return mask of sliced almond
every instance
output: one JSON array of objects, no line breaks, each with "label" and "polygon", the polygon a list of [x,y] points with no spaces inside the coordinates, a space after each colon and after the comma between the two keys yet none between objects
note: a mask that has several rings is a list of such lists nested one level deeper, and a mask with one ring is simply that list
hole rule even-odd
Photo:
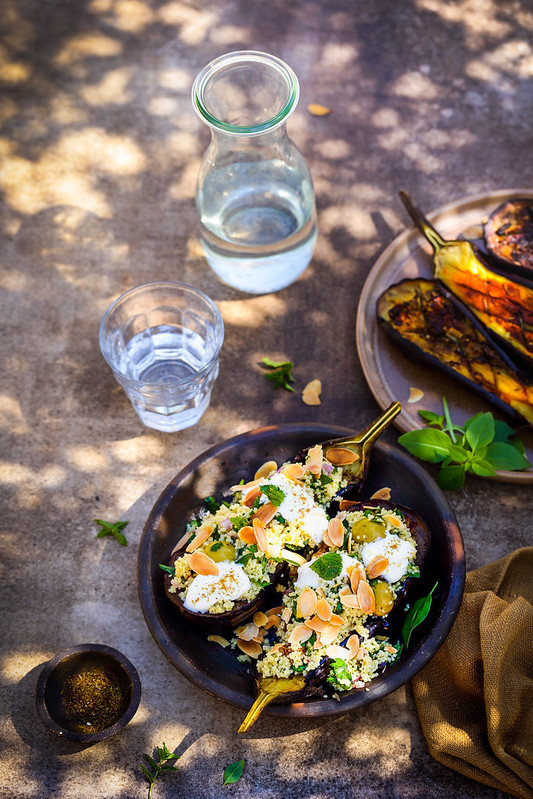
[{"label": "sliced almond", "polygon": [[320,117],[328,115],[331,113],[331,109],[328,108],[320,104],[316,103],[309,103],[307,107],[308,112],[312,115]]},{"label": "sliced almond", "polygon": [[385,514],[383,518],[391,526],[397,528],[401,528],[403,525],[402,521],[392,514],[388,513],[390,514]]},{"label": "sliced almond", "polygon": [[249,489],[243,498],[242,502],[245,506],[250,507],[254,504],[255,500],[261,495],[261,490],[258,484]]},{"label": "sliced almond", "polygon": [[219,574],[219,569],[217,564],[205,553],[196,551],[191,554],[188,559],[189,567],[199,575],[213,575],[215,576]]},{"label": "sliced almond", "polygon": [[260,520],[254,518],[253,523],[253,528],[258,548],[263,552],[266,553],[268,549],[268,544],[267,540],[264,526]]},{"label": "sliced almond", "polygon": [[314,445],[308,452],[305,464],[305,469],[316,476],[321,475],[323,459],[323,453],[321,445]]},{"label": "sliced almond", "polygon": [[277,512],[277,507],[271,502],[266,502],[258,509],[254,515],[254,520],[259,520],[265,527],[273,519]]},{"label": "sliced almond", "polygon": [[289,479],[296,481],[301,479],[305,475],[305,471],[304,467],[300,464],[296,463],[288,464],[282,469],[282,474]]},{"label": "sliced almond", "polygon": [[238,538],[244,543],[250,545],[256,544],[256,540],[254,531],[251,526],[244,526],[239,530],[238,534]]},{"label": "sliced almond", "polygon": [[362,580],[359,583],[357,590],[357,597],[361,611],[369,614],[374,612],[375,608],[375,596],[371,586],[366,581]]},{"label": "sliced almond", "polygon": [[350,658],[350,652],[346,647],[335,644],[332,644],[327,647],[326,652],[326,656],[332,659],[341,659],[347,662]]},{"label": "sliced almond", "polygon": [[350,573],[350,584],[352,592],[355,594],[357,590],[360,580],[365,578],[365,574],[362,568],[355,566]]},{"label": "sliced almond", "polygon": [[410,403],[415,403],[421,400],[424,396],[424,392],[420,389],[416,387],[410,387],[409,396],[407,402]]},{"label": "sliced almond", "polygon": [[257,611],[253,617],[253,623],[258,627],[263,627],[268,621],[268,617],[265,613],[261,611]]},{"label": "sliced almond", "polygon": [[320,638],[322,646],[328,646],[334,642],[338,636],[339,632],[339,627],[332,625],[328,625],[328,628],[320,633]]},{"label": "sliced almond", "polygon": [[280,615],[283,610],[283,606],[276,606],[276,607],[266,610],[265,611],[266,616],[269,617],[273,615]]},{"label": "sliced almond", "polygon": [[188,545],[185,552],[189,553],[193,552],[207,540],[212,533],[214,529],[210,526],[204,527],[206,528],[201,528],[192,541]]},{"label": "sliced almond", "polygon": [[388,487],[384,487],[374,492],[370,499],[381,500],[390,500],[391,494],[391,489]]},{"label": "sliced almond", "polygon": [[230,642],[228,640],[221,636],[214,634],[207,636],[207,640],[213,642],[217,643],[223,647],[225,648],[229,646],[230,646]]},{"label": "sliced almond", "polygon": [[290,622],[292,615],[292,611],[290,607],[286,606],[283,610],[281,614],[281,617],[285,624],[287,624]]},{"label": "sliced almond", "polygon": [[377,577],[383,573],[387,568],[389,566],[389,562],[388,558],[382,555],[377,555],[369,563],[366,568],[367,575],[369,579],[373,579]]},{"label": "sliced almond", "polygon": [[356,634],[352,634],[347,640],[346,645],[350,653],[350,659],[354,658],[359,650],[360,644],[359,638]]},{"label": "sliced almond", "polygon": [[288,641],[292,646],[296,646],[306,641],[310,638],[312,634],[312,630],[308,629],[305,625],[301,624],[296,626],[292,631],[289,637]]},{"label": "sliced almond", "polygon": [[276,462],[272,460],[266,462],[259,468],[255,474],[255,480],[261,480],[269,477],[273,473],[277,470],[278,466]]},{"label": "sliced almond", "polygon": [[351,593],[349,594],[345,594],[339,596],[340,601],[343,606],[355,609],[360,609],[359,602],[357,595]]},{"label": "sliced almond", "polygon": [[332,609],[328,601],[324,598],[320,598],[318,601],[316,610],[318,617],[327,622],[328,622],[333,614]]},{"label": "sliced almond", "polygon": [[321,637],[318,633],[315,641],[313,645],[313,649],[316,650],[317,650],[323,647],[322,646]]},{"label": "sliced almond", "polygon": [[349,586],[342,586],[344,587],[340,589],[338,593],[339,597],[342,597],[340,596],[351,594],[352,592]]},{"label": "sliced almond", "polygon": [[329,620],[329,624],[332,625],[339,627],[343,625],[344,623],[344,619],[340,615],[333,613]]},{"label": "sliced almond", "polygon": [[317,606],[317,595],[313,589],[308,587],[303,590],[298,599],[297,604],[297,616],[306,619],[312,616],[316,612]]},{"label": "sliced almond", "polygon": [[171,553],[171,556],[182,548],[191,537],[192,534],[190,530],[186,532],[185,532],[183,536],[182,536],[174,547]]},{"label": "sliced almond", "polygon": [[237,645],[242,652],[255,659],[256,659],[261,655],[262,651],[262,647],[258,642],[254,641],[247,641],[239,639],[237,641]]},{"label": "sliced almond", "polygon": [[252,640],[262,644],[263,641],[265,636],[265,632],[264,629],[260,629],[257,634]]},{"label": "sliced almond", "polygon": [[335,547],[339,547],[343,544],[344,538],[344,527],[342,523],[336,518],[332,518],[329,522],[327,531],[329,539]]},{"label": "sliced almond", "polygon": [[262,481],[259,479],[255,479],[246,483],[231,486],[230,491],[235,492],[239,491],[246,493],[249,489],[258,485]]},{"label": "sliced almond", "polygon": [[390,645],[386,645],[384,648],[385,650],[391,654],[396,654],[398,650],[397,649]]},{"label": "sliced almond", "polygon": [[318,633],[321,633],[325,631],[330,627],[329,623],[319,618],[317,614],[311,618],[305,620],[305,625],[312,630]]},{"label": "sliced almond", "polygon": [[361,660],[359,659],[364,659],[366,655],[366,650],[361,646],[360,646],[355,656],[356,659]]},{"label": "sliced almond", "polygon": [[349,465],[360,459],[360,456],[356,453],[349,449],[341,447],[333,447],[328,449],[325,455],[326,459],[333,465],[338,466],[342,466]]},{"label": "sliced almond", "polygon": [[294,563],[300,566],[307,562],[305,558],[301,555],[290,550],[282,548],[280,552],[280,557],[292,563]]},{"label": "sliced almond", "polygon": [[258,626],[253,622],[241,626],[235,630],[235,634],[239,639],[247,641],[253,640],[258,634],[259,630]]},{"label": "sliced almond", "polygon": [[320,396],[322,389],[322,385],[320,379],[314,379],[305,386],[302,393],[302,399],[305,404],[310,405],[318,405],[322,402],[320,400]]},{"label": "sliced almond", "polygon": [[329,536],[328,528],[327,527],[323,534],[323,542],[330,548],[334,548],[334,545]]},{"label": "sliced almond", "polygon": [[342,499],[339,504],[339,507],[340,511],[346,511],[348,510],[357,504],[355,501],[353,501]]},{"label": "sliced almond", "polygon": [[267,621],[264,625],[264,629],[267,630],[273,627],[275,628],[279,627],[279,626],[281,622],[280,616],[276,615],[271,615],[267,617]]}]

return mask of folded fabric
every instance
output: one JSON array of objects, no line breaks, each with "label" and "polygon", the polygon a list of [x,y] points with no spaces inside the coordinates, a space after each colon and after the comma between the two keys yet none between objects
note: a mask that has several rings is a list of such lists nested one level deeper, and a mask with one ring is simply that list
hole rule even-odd
[{"label": "folded fabric", "polygon": [[522,799],[533,798],[533,546],[516,551],[493,563],[467,574],[464,596],[458,616],[448,637],[436,655],[412,682],[416,706],[430,752],[439,762],[471,778]]}]

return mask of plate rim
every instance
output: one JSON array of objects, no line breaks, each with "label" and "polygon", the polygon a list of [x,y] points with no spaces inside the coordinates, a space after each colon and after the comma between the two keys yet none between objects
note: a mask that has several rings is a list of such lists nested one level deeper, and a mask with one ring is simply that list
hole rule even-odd
[{"label": "plate rim", "polygon": [[[383,393],[378,390],[376,377],[378,373],[367,356],[368,349],[365,345],[365,337],[369,337],[366,322],[369,299],[377,277],[397,251],[416,244],[415,250],[425,251],[418,229],[412,225],[401,232],[390,242],[372,266],[363,284],[357,309],[355,329],[356,347],[362,370],[369,388],[378,406],[383,410],[395,398],[382,383]],[[429,221],[436,225],[439,218],[458,213],[474,205],[494,202],[494,209],[508,198],[523,196],[533,199],[533,187],[523,188],[506,188],[469,195],[439,206],[425,215]],[[533,484],[533,467],[525,471],[496,470],[496,476],[480,478],[485,480],[528,485]],[[405,418],[400,413],[393,422],[394,426],[403,432],[424,428],[423,424],[417,425],[405,424]],[[373,334],[378,330],[374,312]],[[376,363],[380,360],[376,357]]]},{"label": "plate rim", "polygon": [[[201,680],[194,664],[180,651],[171,655],[168,650],[171,639],[164,626],[154,600],[154,592],[150,593],[147,588],[151,583],[151,550],[153,543],[153,533],[163,516],[164,504],[168,503],[168,492],[173,491],[205,461],[260,437],[268,438],[292,431],[318,433],[326,438],[353,434],[354,429],[319,423],[286,423],[258,428],[232,437],[216,444],[201,453],[175,475],[163,489],[151,510],[144,527],[138,550],[137,573],[139,599],[145,621],[154,640],[170,663],[195,685],[214,697],[241,709],[248,710],[253,700],[248,696],[220,684],[204,673]],[[463,594],[466,573],[464,543],[455,515],[443,493],[429,474],[409,455],[398,447],[377,440],[375,447],[397,458],[411,469],[431,490],[432,494],[439,498],[439,509],[450,546],[455,556],[456,567],[451,579],[448,593],[438,622],[427,634],[409,661],[411,667],[407,679],[400,671],[385,683],[369,684],[366,694],[372,693],[372,699],[361,702],[362,692],[354,692],[338,700],[319,700],[285,705],[271,704],[264,711],[265,715],[296,718],[310,717],[337,716],[386,696],[412,679],[427,663],[446,639],[459,610]],[[436,641],[437,649],[430,647]]]}]

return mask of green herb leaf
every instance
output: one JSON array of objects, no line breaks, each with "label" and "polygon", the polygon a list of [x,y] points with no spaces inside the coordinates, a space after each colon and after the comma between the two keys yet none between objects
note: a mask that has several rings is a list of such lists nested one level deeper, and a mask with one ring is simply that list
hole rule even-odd
[{"label": "green herb leaf", "polygon": [[486,459],[495,469],[502,470],[519,470],[527,468],[531,465],[526,457],[516,447],[509,443],[498,441],[490,444],[487,449]]},{"label": "green herb leaf", "polygon": [[241,777],[243,773],[245,764],[244,758],[231,764],[226,767],[224,771],[224,779],[223,786],[230,784],[236,783]]},{"label": "green herb leaf", "polygon": [[444,415],[439,415],[431,411],[419,410],[418,413],[421,418],[429,425],[436,425],[442,428],[444,421]]},{"label": "green herb leaf", "polygon": [[160,569],[174,576],[175,572],[175,568],[162,564],[158,564]]},{"label": "green herb leaf", "polygon": [[352,678],[345,661],[339,658],[337,658],[331,662],[327,679],[328,682],[340,690],[345,690],[351,687],[352,683]]},{"label": "green herb leaf", "polygon": [[414,629],[422,623],[427,617],[431,607],[432,601],[432,596],[438,584],[437,581],[428,595],[417,600],[412,604],[407,613],[402,629],[402,635],[406,649],[408,647],[411,635]]},{"label": "green herb leaf", "polygon": [[293,363],[289,361],[283,362],[275,362],[268,358],[262,358],[262,365],[267,369],[272,370],[265,374],[265,377],[273,383],[276,388],[283,388],[294,393],[293,387],[289,384],[295,382],[295,381],[292,375]]},{"label": "green herb leaf", "polygon": [[123,546],[128,546],[128,541],[122,531],[129,523],[128,521],[120,521],[112,523],[99,519],[94,519],[94,522],[99,525],[101,529],[97,532],[97,538],[103,538],[111,535]]},{"label": "green herb leaf", "polygon": [[487,445],[493,440],[495,431],[494,418],[490,412],[477,414],[473,419],[468,420],[465,424],[465,432],[466,438],[473,452],[475,452],[482,447]]},{"label": "green herb leaf", "polygon": [[217,512],[220,507],[220,503],[212,496],[207,496],[204,501],[209,511],[214,514]]},{"label": "green herb leaf", "polygon": [[261,491],[275,507],[279,507],[285,498],[285,494],[282,489],[274,485],[265,484],[260,486]]},{"label": "green herb leaf", "polygon": [[161,772],[166,771],[176,771],[175,765],[169,765],[173,761],[179,759],[179,756],[167,749],[165,742],[161,747],[156,747],[156,751],[160,762],[156,762],[148,753],[143,755],[151,769],[148,769],[143,763],[139,764],[142,771],[149,784],[148,799],[150,799],[155,781]]},{"label": "green herb leaf", "polygon": [[236,517],[230,517],[230,521],[235,531],[239,531],[243,527],[248,525],[248,520],[243,516],[238,516]]},{"label": "green herb leaf", "polygon": [[430,428],[411,431],[400,436],[398,440],[400,444],[406,448],[409,452],[419,458],[428,462],[437,463],[442,461],[449,455],[450,439],[443,431]]},{"label": "green herb leaf", "polygon": [[477,459],[472,461],[470,468],[473,473],[479,476],[486,476],[484,477],[493,476],[496,474],[496,470],[489,461],[482,458]]},{"label": "green herb leaf", "polygon": [[310,568],[322,578],[322,579],[327,581],[332,580],[341,574],[343,566],[342,557],[338,552],[327,552],[312,563],[310,564]]},{"label": "green herb leaf", "polygon": [[464,485],[466,472],[464,464],[458,465],[450,465],[442,467],[437,477],[437,482],[440,488],[444,490],[456,490],[460,488]]}]

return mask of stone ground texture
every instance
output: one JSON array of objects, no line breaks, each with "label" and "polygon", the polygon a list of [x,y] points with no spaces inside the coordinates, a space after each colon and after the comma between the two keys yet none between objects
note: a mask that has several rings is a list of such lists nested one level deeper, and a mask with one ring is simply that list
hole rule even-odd
[{"label": "stone ground texture", "polygon": [[[353,334],[358,298],[367,273],[381,252],[408,223],[396,193],[405,187],[427,211],[466,196],[507,187],[532,186],[533,8],[529,0],[374,0],[245,0],[3,0],[0,41],[0,290],[2,339],[0,404],[2,509],[0,587],[3,628],[0,640],[0,795],[28,799],[142,798],[148,793],[138,766],[141,756],[163,742],[181,755],[177,773],[155,784],[154,797],[238,798],[495,799],[504,795],[439,766],[428,754],[408,686],[358,712],[334,720],[284,721],[265,716],[244,738],[235,733],[243,714],[200,692],[167,662],[145,626],[137,596],[136,551],[149,510],[167,481],[200,452],[231,435],[276,422],[322,422],[362,428],[378,411],[358,361]],[[195,75],[210,59],[237,48],[266,50],[290,62],[301,80],[301,103],[288,128],[309,162],[315,183],[320,233],[314,261],[298,281],[278,294],[252,297],[218,283],[200,253],[194,200],[195,180],[208,135],[193,113],[189,93]],[[98,326],[105,309],[124,289],[155,279],[191,282],[217,300],[227,326],[220,373],[209,409],[198,427],[170,436],[143,428],[98,352]],[[41,724],[34,707],[34,686],[43,663],[64,648],[86,641],[105,643],[122,650],[138,667],[144,691],[139,711],[125,732],[86,749],[55,739]],[[468,569],[479,566],[530,542],[531,488],[470,479],[464,489],[448,496],[464,535]],[[293,359],[299,388],[318,376],[324,384],[321,406],[307,407],[298,395],[272,391],[257,363],[265,356]],[[93,517],[129,520],[127,549],[97,538]],[[234,786],[222,788],[223,767],[242,757],[246,762],[245,776]],[[329,117],[312,117],[305,109],[311,101],[331,108]]]}]

